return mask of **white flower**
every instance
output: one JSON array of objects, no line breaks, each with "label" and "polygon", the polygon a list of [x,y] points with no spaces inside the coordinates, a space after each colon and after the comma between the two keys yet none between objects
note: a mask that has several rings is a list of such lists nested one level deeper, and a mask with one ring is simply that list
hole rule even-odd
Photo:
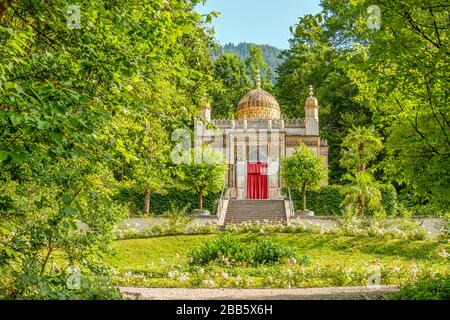
[{"label": "white flower", "polygon": [[443,248],[441,248],[440,252],[437,254],[441,257],[446,258],[450,256],[450,254],[446,252],[447,251]]},{"label": "white flower", "polygon": [[419,271],[420,271],[419,268],[415,262],[413,262],[412,267],[412,271],[413,277],[416,277]]},{"label": "white flower", "polygon": [[213,280],[203,280],[202,283],[204,286],[210,287],[214,287],[215,283]]},{"label": "white flower", "polygon": [[228,279],[229,276],[228,275],[225,271],[222,271],[220,276],[222,277],[220,278],[227,279]]},{"label": "white flower", "polygon": [[179,280],[183,282],[185,282],[189,281],[189,279],[188,274],[184,273],[180,275]]}]

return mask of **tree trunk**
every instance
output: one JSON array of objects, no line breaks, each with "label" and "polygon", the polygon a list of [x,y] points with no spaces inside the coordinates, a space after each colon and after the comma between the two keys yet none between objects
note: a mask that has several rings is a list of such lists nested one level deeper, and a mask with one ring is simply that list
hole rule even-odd
[{"label": "tree trunk", "polygon": [[199,202],[199,210],[203,210],[203,190],[201,190],[198,195],[199,199],[198,198]]},{"label": "tree trunk", "polygon": [[360,195],[358,199],[359,213],[362,216],[364,216],[365,202],[365,195],[363,194],[361,195]]},{"label": "tree trunk", "polygon": [[306,198],[306,184],[303,184],[301,191],[302,193],[302,207],[301,205],[302,211],[305,211],[307,209]]},{"label": "tree trunk", "polygon": [[145,200],[144,200],[145,202],[144,211],[147,216],[150,212],[150,191],[147,187],[145,190]]}]

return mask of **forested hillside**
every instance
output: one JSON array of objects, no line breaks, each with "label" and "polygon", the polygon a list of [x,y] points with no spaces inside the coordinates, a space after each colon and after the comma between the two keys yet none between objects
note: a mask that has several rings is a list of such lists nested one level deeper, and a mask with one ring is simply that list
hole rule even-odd
[{"label": "forested hillside", "polygon": [[[276,82],[277,72],[277,68],[282,64],[283,60],[279,56],[282,50],[270,45],[256,45],[261,48],[262,54],[267,64],[272,70],[272,74],[267,77],[274,83]],[[242,42],[236,45],[232,43],[226,44],[219,49],[219,53],[216,55],[220,55],[224,53],[233,53],[238,54],[243,63],[250,55],[250,48],[253,43]]]}]

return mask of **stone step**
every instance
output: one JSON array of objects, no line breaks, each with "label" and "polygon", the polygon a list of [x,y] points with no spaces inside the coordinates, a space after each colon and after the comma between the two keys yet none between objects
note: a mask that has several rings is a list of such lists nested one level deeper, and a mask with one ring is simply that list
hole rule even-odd
[{"label": "stone step", "polygon": [[285,209],[283,200],[232,200],[229,201],[225,219],[225,224],[241,223],[249,221],[269,221],[273,222],[280,221],[286,221]]}]

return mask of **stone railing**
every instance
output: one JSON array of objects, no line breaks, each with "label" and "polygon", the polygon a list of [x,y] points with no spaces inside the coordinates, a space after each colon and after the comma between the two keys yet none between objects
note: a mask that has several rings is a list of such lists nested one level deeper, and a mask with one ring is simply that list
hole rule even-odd
[{"label": "stone railing", "polygon": [[284,120],[285,122],[285,128],[305,128],[305,119],[287,119],[289,120]]},{"label": "stone railing", "polygon": [[268,129],[266,130],[274,129],[283,130],[286,128],[305,128],[305,119],[272,120],[262,119],[260,120],[212,120],[212,124],[219,129]]}]

